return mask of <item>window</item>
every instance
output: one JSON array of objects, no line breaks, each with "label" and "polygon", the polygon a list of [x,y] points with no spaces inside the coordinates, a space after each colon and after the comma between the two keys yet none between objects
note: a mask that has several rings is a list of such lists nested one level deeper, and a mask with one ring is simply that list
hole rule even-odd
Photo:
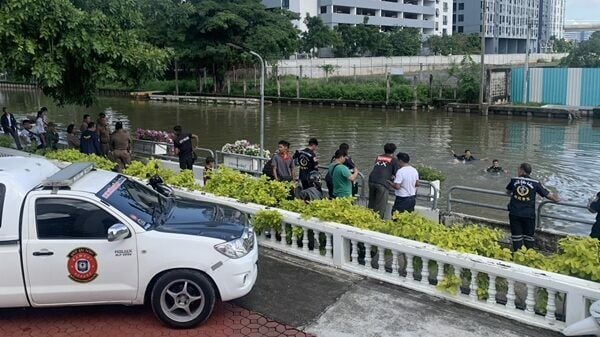
[{"label": "window", "polygon": [[460,10],[464,10],[464,3],[459,3],[458,6],[459,11]]},{"label": "window", "polygon": [[463,33],[464,31],[464,26],[458,26],[457,30],[459,34],[460,33]]},{"label": "window", "polygon": [[464,20],[464,15],[460,14],[459,16],[458,14],[458,22],[463,22]]},{"label": "window", "polygon": [[2,225],[3,210],[6,188],[4,184],[0,184],[0,229]]},{"label": "window", "polygon": [[289,0],[282,0],[282,8],[287,9],[289,9]]},{"label": "window", "polygon": [[149,229],[159,217],[168,214],[169,210],[172,205],[169,199],[166,198],[144,185],[134,181],[130,180],[123,176],[117,176],[95,195],[105,201],[136,222],[145,229]]},{"label": "window", "polygon": [[91,203],[79,200],[62,198],[43,198],[37,200],[35,208],[38,239],[106,239],[108,229],[119,221],[102,209]]},{"label": "window", "polygon": [[320,9],[320,14],[326,14],[327,12],[327,6],[321,6]]}]

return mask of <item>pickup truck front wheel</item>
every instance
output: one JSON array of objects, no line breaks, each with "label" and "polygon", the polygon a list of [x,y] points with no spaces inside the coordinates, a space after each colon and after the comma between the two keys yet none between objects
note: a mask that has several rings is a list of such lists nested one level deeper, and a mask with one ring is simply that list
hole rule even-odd
[{"label": "pickup truck front wheel", "polygon": [[184,329],[194,327],[206,321],[212,312],[215,304],[215,292],[210,281],[200,272],[189,270],[176,270],[168,272],[160,277],[155,284],[152,290],[151,297],[151,304],[153,311],[158,318],[167,325],[171,327]]}]

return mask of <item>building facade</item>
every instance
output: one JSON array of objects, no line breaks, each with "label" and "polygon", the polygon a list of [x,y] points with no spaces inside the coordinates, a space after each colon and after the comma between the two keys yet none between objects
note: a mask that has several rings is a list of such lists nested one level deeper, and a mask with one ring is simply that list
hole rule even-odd
[{"label": "building facade", "polygon": [[[436,34],[440,35],[445,34],[450,35],[452,31],[452,0],[263,0],[263,4],[270,8],[276,7],[288,9],[299,14],[304,18],[307,12],[311,15],[319,15],[324,23],[332,27],[342,24],[354,25],[363,23],[366,17],[368,19],[367,24],[377,26],[382,30],[390,30],[397,27],[404,27],[417,28],[425,36]],[[302,24],[296,24],[299,29],[304,30],[307,28]]]},{"label": "building facade", "polygon": [[307,15],[314,16],[318,15],[318,0],[262,0],[262,3],[268,8],[280,8],[287,9],[299,15],[301,19],[292,21],[295,26],[302,31],[306,31],[306,25],[304,24],[304,20]]},{"label": "building facade", "polygon": [[[552,52],[552,36],[561,40],[564,36],[565,0],[487,0],[486,53],[526,53],[528,29],[530,32],[530,52]],[[453,0],[454,19],[453,28],[453,33],[481,34],[481,25],[483,8],[481,0]]]},{"label": "building facade", "polygon": [[[540,16],[540,0],[483,0],[487,5],[487,23],[485,29],[486,44],[485,53],[498,54],[525,53],[527,49],[528,29],[530,36],[529,52],[536,52],[538,48],[538,40]],[[453,33],[476,34],[481,34],[481,30],[483,10],[482,1],[472,0],[453,0],[454,18]]]},{"label": "building facade", "polygon": [[538,36],[540,37],[539,46],[539,52],[545,53],[546,52],[553,52],[551,39],[553,37],[559,40],[564,38],[565,8],[565,4],[566,0],[541,0],[540,9],[540,19]]}]

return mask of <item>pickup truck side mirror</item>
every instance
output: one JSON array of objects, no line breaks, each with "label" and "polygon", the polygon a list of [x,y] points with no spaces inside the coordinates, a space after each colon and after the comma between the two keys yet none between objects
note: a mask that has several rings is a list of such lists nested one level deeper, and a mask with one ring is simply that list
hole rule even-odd
[{"label": "pickup truck side mirror", "polygon": [[113,225],[108,229],[107,236],[108,241],[111,242],[122,240],[130,236],[130,232],[128,228],[128,227],[121,223],[118,223]]}]

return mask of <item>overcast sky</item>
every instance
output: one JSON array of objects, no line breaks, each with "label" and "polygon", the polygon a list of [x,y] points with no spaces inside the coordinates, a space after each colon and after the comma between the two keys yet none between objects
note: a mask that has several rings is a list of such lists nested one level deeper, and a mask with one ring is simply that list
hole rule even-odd
[{"label": "overcast sky", "polygon": [[571,21],[600,21],[600,0],[566,0],[566,20]]}]

